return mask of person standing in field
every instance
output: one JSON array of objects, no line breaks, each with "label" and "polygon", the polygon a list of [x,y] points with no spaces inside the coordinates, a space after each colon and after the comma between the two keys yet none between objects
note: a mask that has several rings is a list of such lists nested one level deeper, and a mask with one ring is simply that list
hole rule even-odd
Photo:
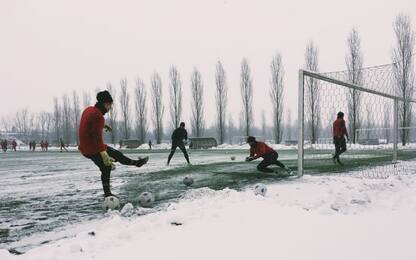
[{"label": "person standing in field", "polygon": [[138,160],[134,160],[127,157],[119,151],[105,144],[103,140],[103,130],[112,131],[111,127],[105,125],[104,115],[112,109],[113,103],[113,99],[108,91],[102,91],[97,94],[97,103],[93,106],[88,107],[82,112],[79,128],[79,139],[80,143],[78,148],[82,155],[94,162],[101,172],[101,178],[104,194],[105,197],[114,196],[111,192],[110,185],[110,176],[111,172],[115,167],[114,162],[120,162],[121,164],[139,167],[147,163],[149,157],[140,158],[139,156]]},{"label": "person standing in field", "polygon": [[186,160],[189,166],[191,164],[189,158],[188,154],[185,147],[184,140],[188,140],[187,132],[185,128],[185,123],[181,121],[180,126],[180,127],[174,130],[171,137],[172,141],[171,151],[168,157],[167,165],[169,165],[172,158],[178,146],[180,149],[183,153]]},{"label": "person standing in field", "polygon": [[333,126],[333,140],[335,147],[335,153],[332,158],[334,163],[339,163],[337,164],[343,165],[343,164],[340,160],[339,156],[347,150],[345,136],[349,142],[349,137],[344,118],[344,113],[342,112],[338,112],[337,115],[337,119],[334,121]]}]

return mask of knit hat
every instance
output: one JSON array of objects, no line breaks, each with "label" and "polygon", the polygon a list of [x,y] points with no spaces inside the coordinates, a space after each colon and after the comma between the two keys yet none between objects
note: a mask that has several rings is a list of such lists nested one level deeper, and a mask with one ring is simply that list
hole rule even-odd
[{"label": "knit hat", "polygon": [[337,113],[337,117],[339,118],[343,118],[344,117],[344,113],[340,111],[340,112]]},{"label": "knit hat", "polygon": [[247,139],[247,143],[255,142],[256,141],[255,137],[251,136],[248,136]]},{"label": "knit hat", "polygon": [[113,103],[113,100],[110,94],[107,90],[103,90],[105,91],[98,92],[96,97],[98,102],[101,103]]}]

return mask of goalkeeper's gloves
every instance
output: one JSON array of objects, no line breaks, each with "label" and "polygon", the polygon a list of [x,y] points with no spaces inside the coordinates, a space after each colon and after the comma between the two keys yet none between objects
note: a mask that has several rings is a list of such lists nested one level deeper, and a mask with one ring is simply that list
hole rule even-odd
[{"label": "goalkeeper's gloves", "polygon": [[104,127],[105,131],[110,132],[112,132],[112,127],[108,125],[104,125]]},{"label": "goalkeeper's gloves", "polygon": [[101,153],[100,151],[100,154],[102,158],[103,162],[105,166],[109,166],[114,170],[115,168],[115,164],[114,166],[115,159],[109,156],[107,152],[106,151],[102,151]]},{"label": "goalkeeper's gloves", "polygon": [[252,157],[246,157],[245,161],[246,160],[248,162],[254,160],[254,158]]}]

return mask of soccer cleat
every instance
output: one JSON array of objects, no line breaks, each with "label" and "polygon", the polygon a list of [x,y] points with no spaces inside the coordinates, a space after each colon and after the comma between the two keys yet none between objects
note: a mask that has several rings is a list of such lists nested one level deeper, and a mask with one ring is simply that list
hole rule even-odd
[{"label": "soccer cleat", "polygon": [[293,174],[293,170],[286,166],[285,169],[288,174],[288,175],[292,175]]},{"label": "soccer cleat", "polygon": [[335,155],[333,155],[332,158],[333,163],[336,164],[337,164],[336,158],[337,159]]},{"label": "soccer cleat", "polygon": [[148,156],[142,158],[140,157],[139,156],[138,160],[133,160],[133,163],[131,163],[137,167],[141,167],[142,166],[148,162],[149,158]]}]

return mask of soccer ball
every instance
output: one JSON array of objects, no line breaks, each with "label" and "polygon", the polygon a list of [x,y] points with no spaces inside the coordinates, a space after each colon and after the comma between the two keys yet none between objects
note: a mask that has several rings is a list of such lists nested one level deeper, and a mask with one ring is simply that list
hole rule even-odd
[{"label": "soccer ball", "polygon": [[267,192],[267,188],[264,184],[260,183],[259,183],[254,186],[254,194],[256,195],[260,195],[265,196]]},{"label": "soccer ball", "polygon": [[140,206],[145,207],[150,207],[155,201],[155,196],[150,192],[144,192],[140,194],[138,199],[139,201]]},{"label": "soccer ball", "polygon": [[233,162],[236,158],[235,156],[234,156],[232,156],[230,157]]},{"label": "soccer ball", "polygon": [[186,186],[190,186],[192,185],[194,181],[192,177],[190,177],[186,176],[183,180],[183,182]]},{"label": "soccer ball", "polygon": [[113,210],[115,209],[119,209],[120,207],[120,202],[118,198],[114,196],[108,196],[107,198],[106,196],[102,205],[103,210],[107,211],[109,209]]}]

